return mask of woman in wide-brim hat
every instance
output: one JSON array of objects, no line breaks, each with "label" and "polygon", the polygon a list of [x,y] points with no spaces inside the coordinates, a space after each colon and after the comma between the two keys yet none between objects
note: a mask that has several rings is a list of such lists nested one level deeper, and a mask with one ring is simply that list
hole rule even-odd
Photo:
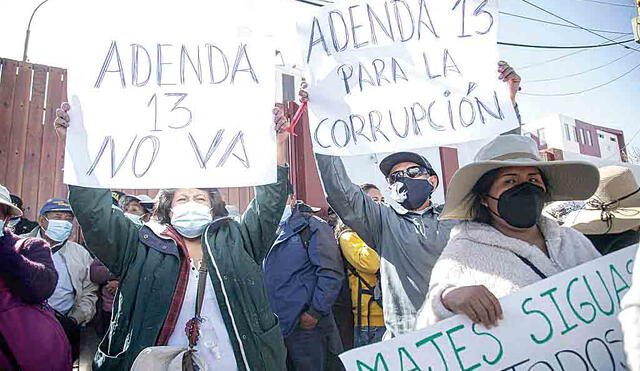
[{"label": "woman in wide-brim hat", "polygon": [[607,254],[638,243],[640,239],[640,187],[630,169],[622,166],[607,166],[599,169],[600,175],[600,184],[595,194],[585,202],[583,207],[566,215],[564,225],[575,229],[586,235],[601,254]]},{"label": "woman in wide-brim hat", "polygon": [[480,149],[473,163],[458,170],[451,181],[441,219],[465,220],[453,230],[449,241],[433,270],[427,299],[418,316],[417,329],[458,313],[465,313],[472,321],[492,326],[503,316],[498,299],[547,277],[596,258],[600,255],[586,237],[577,231],[559,226],[556,222],[540,216],[545,202],[586,199],[591,196],[598,186],[599,177],[597,167],[585,162],[545,162],[540,160],[536,143],[531,138],[517,135],[500,136]]}]

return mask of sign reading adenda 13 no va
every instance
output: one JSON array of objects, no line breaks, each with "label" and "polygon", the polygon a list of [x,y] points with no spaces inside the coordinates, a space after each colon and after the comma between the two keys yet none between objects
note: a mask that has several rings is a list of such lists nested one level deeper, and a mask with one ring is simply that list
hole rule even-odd
[{"label": "sign reading adenda 13 no va", "polygon": [[122,7],[112,3],[104,7],[92,7],[93,1],[77,1],[77,31],[69,37],[68,58],[69,94],[71,106],[71,125],[68,131],[65,170],[65,183],[96,187],[147,188],[257,185],[275,181],[276,149],[271,110],[274,102],[274,70],[273,47],[258,23],[253,23],[251,16],[263,8],[257,1],[212,2],[193,0],[176,2],[143,0],[132,2],[116,0]]},{"label": "sign reading adenda 13 no va", "polygon": [[338,155],[386,152],[474,140],[502,133],[517,126],[517,120],[505,86],[497,79],[498,57],[496,43],[498,20],[498,0],[362,0],[322,8],[315,16],[297,24],[306,63],[310,72],[309,91],[311,97],[310,112],[310,126],[316,152]]}]

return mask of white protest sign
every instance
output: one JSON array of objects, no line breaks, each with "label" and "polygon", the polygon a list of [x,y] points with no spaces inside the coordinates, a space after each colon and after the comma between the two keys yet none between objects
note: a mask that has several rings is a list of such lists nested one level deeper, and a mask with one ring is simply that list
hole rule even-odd
[{"label": "white protest sign", "polygon": [[258,17],[268,17],[267,1],[241,0],[229,2],[192,0],[174,1],[137,0],[133,1],[117,0],[106,3],[82,0],[71,0],[63,7],[73,10],[73,18],[66,20],[74,27],[65,40],[65,47],[71,122],[67,135],[65,183],[93,187],[139,188],[218,187],[257,185],[274,182],[276,178],[276,147],[272,119],[275,74],[274,47]]},{"label": "white protest sign", "polygon": [[325,6],[315,15],[298,23],[298,32],[309,74],[309,121],[315,151],[322,154],[348,155],[395,151],[471,141],[496,135],[517,127],[518,122],[505,84],[498,80],[497,52],[498,0],[360,0],[345,2],[335,2],[335,6]]},{"label": "white protest sign", "polygon": [[497,327],[490,329],[471,323],[465,316],[456,316],[440,322],[433,326],[384,342],[346,352],[340,356],[348,371],[434,370],[455,370],[552,371],[625,370],[625,361],[622,341],[623,335],[617,318],[620,308],[620,301],[631,285],[633,262],[637,248],[633,246],[606,256],[541,281],[501,300],[504,318]]}]

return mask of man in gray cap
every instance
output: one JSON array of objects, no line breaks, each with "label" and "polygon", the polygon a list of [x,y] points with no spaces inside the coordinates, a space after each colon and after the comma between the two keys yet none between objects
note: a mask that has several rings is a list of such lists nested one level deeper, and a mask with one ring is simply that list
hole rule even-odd
[{"label": "man in gray cap", "polygon": [[413,330],[417,311],[422,305],[426,296],[432,268],[448,240],[451,228],[455,225],[456,221],[439,221],[438,216],[443,208],[431,202],[431,195],[439,184],[439,179],[431,165],[423,156],[410,152],[399,152],[387,156],[380,164],[380,169],[387,179],[393,198],[402,208],[374,202],[357,185],[352,183],[339,157],[316,154],[316,158],[329,203],[344,223],[354,230],[369,246],[375,246],[381,258],[380,266],[383,308],[387,337],[400,335]]},{"label": "man in gray cap", "polygon": [[[424,157],[412,152],[397,152],[386,157],[380,164],[380,170],[385,175],[394,199],[403,207],[398,208],[374,202],[357,185],[352,183],[339,157],[316,154],[316,159],[328,202],[345,224],[360,236],[367,245],[376,247],[381,259],[380,266],[384,318],[387,331],[386,338],[403,334],[414,330],[416,314],[426,298],[432,269],[448,240],[451,229],[458,222],[449,220],[441,221],[437,219],[443,208],[431,202],[431,194],[439,184],[439,178],[428,161]],[[499,61],[498,66],[499,79],[507,84],[512,102],[517,112],[516,95],[520,87],[521,78],[505,61]],[[309,101],[304,81],[299,95],[301,101]]]}]

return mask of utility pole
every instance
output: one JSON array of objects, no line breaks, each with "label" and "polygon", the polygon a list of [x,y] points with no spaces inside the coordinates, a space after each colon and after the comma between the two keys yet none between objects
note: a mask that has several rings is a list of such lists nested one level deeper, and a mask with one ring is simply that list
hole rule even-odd
[{"label": "utility pole", "polygon": [[40,7],[49,0],[44,0],[34,9],[30,18],[26,32],[24,47],[23,54],[23,62],[27,62],[27,54],[29,41],[31,24],[35,14]]}]

